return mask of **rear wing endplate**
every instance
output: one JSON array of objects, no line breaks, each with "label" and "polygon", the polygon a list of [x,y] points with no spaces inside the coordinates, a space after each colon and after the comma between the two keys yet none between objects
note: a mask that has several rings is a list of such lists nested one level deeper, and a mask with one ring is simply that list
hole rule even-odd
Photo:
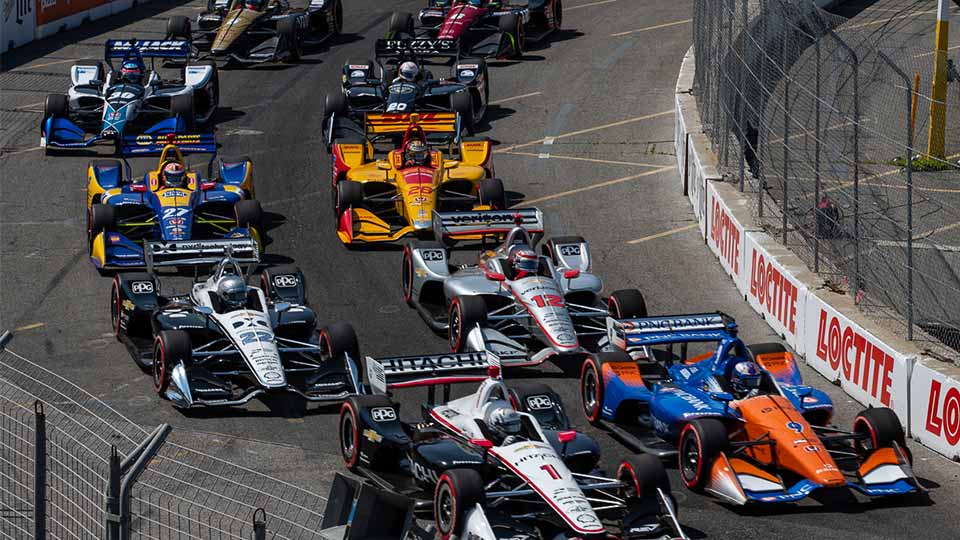
[{"label": "rear wing endplate", "polygon": [[229,256],[239,264],[258,264],[260,260],[259,248],[256,241],[252,237],[233,238],[202,240],[193,240],[144,242],[144,257],[148,271],[155,267],[212,265]]},{"label": "rear wing endplate", "polygon": [[616,319],[608,317],[606,321],[608,337],[612,345],[623,351],[629,348],[674,343],[720,341],[734,337],[736,333],[736,325],[733,318],[721,312],[709,313],[629,319]]},{"label": "rear wing endplate", "polygon": [[471,352],[379,358],[366,357],[367,379],[374,394],[385,394],[390,389],[454,384],[461,383],[481,382],[489,378],[490,366],[499,366],[499,359],[494,353],[487,351],[475,351]]},{"label": "rear wing endplate", "polygon": [[538,208],[523,208],[521,209],[464,211],[460,212],[439,212],[434,209],[433,218],[434,233],[437,240],[442,242],[446,239],[455,239],[459,237],[465,237],[499,235],[508,233],[517,226],[524,228],[531,234],[542,234],[545,228],[543,214]]},{"label": "rear wing endplate", "polygon": [[191,43],[186,40],[106,40],[105,45],[105,59],[123,58],[135,50],[143,58],[168,58],[189,59],[191,55]]}]

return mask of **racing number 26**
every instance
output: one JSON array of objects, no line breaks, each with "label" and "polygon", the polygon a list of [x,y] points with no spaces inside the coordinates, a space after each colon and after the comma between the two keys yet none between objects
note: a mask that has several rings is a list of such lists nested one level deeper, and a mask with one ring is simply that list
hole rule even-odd
[{"label": "racing number 26", "polygon": [[546,294],[548,295],[539,295],[532,297],[532,301],[539,307],[541,308],[549,306],[552,307],[563,307],[564,305],[562,297],[555,295]]}]

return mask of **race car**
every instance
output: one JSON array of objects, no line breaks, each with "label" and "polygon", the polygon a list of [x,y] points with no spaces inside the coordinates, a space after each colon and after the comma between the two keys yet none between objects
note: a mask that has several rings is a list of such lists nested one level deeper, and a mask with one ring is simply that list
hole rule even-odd
[{"label": "race car", "polygon": [[543,41],[547,36],[561,28],[563,15],[562,0],[529,0],[525,2],[517,2],[490,0],[428,0],[428,5],[418,13],[419,26],[415,27],[413,14],[407,13],[393,13],[389,22],[387,38],[392,39],[425,38],[436,42],[430,47],[442,50],[441,55],[470,56],[501,59],[521,58],[526,44]]},{"label": "race car", "polygon": [[[355,123],[364,113],[458,112],[463,126],[471,135],[486,113],[490,91],[489,75],[485,60],[478,58],[458,60],[452,67],[450,78],[437,78],[421,58],[428,51],[412,48],[417,44],[408,40],[382,40],[376,40],[376,60],[363,63],[348,61],[343,66],[341,93],[328,94],[325,99],[325,118],[335,114],[342,118],[352,118]],[[398,68],[404,65],[415,66],[415,73],[408,74]]]},{"label": "race car", "polygon": [[[895,413],[889,408],[870,408],[857,415],[849,432],[828,425],[834,409],[828,394],[804,384],[793,356],[780,344],[771,343],[747,346],[738,338],[735,321],[721,312],[688,315],[607,320],[609,342],[614,350],[591,355],[582,366],[580,381],[581,404],[589,422],[608,429],[635,449],[663,458],[678,456],[681,478],[692,491],[709,493],[733,504],[797,501],[820,489],[849,488],[868,496],[904,495],[924,491],[913,472],[903,429]],[[702,354],[689,355],[692,347],[702,349]]]},{"label": "race car", "polygon": [[166,29],[167,39],[184,39],[190,41],[197,56],[248,64],[282,61],[291,62],[299,60],[305,47],[317,46],[341,33],[343,25],[343,12],[341,0],[309,0],[307,8],[291,8],[287,0],[209,0],[206,10],[197,16],[195,30],[189,18],[182,16],[175,16],[168,19]]},{"label": "race car", "polygon": [[[599,447],[588,435],[572,431],[558,395],[543,384],[503,384],[496,355],[485,351],[447,354],[365,359],[368,378],[373,394],[349,397],[342,407],[338,429],[341,453],[347,467],[385,490],[413,499],[415,512],[434,520],[439,538],[471,538],[525,540],[568,538],[638,539],[645,538],[684,538],[663,464],[650,456],[632,456],[620,464],[613,479],[598,471]],[[386,394],[390,390],[427,386],[428,400],[421,409],[422,421],[411,423],[400,419],[399,404]],[[476,390],[463,397],[450,400],[451,384],[480,383]],[[444,399],[439,404],[436,399],[436,388],[443,388]],[[620,535],[612,535],[606,524],[612,524]]]},{"label": "race car", "polygon": [[[40,143],[46,152],[58,149],[79,149],[105,142],[114,144],[118,153],[125,136],[154,131],[168,118],[180,117],[190,128],[208,122],[219,105],[219,81],[217,67],[211,62],[186,62],[181,69],[181,80],[164,81],[153,65],[156,59],[173,60],[187,60],[190,55],[189,43],[184,41],[124,40],[107,40],[105,47],[105,63],[75,64],[70,71],[72,85],[67,94],[49,94],[45,101]],[[152,70],[147,69],[144,59],[151,59]],[[119,71],[111,62],[121,58]]]},{"label": "race car", "polygon": [[357,338],[351,326],[345,323],[333,323],[318,331],[315,312],[307,307],[306,285],[302,272],[294,266],[281,266],[264,269],[260,275],[260,288],[248,286],[240,263],[257,264],[225,256],[208,279],[195,283],[187,295],[162,295],[160,283],[152,273],[118,273],[113,280],[111,294],[111,320],[115,336],[125,344],[140,367],[151,371],[156,392],[178,408],[240,406],[258,397],[291,393],[309,402],[338,402],[361,391]]},{"label": "race car", "polygon": [[[262,207],[254,199],[252,163],[248,158],[235,161],[218,161],[218,176],[212,177],[217,144],[212,133],[186,134],[174,129],[125,139],[122,152],[126,156],[159,155],[157,167],[135,178],[127,160],[97,160],[89,162],[87,172],[88,241],[91,261],[98,270],[141,267],[188,266],[214,263],[227,252],[243,258],[258,258],[261,250]],[[211,153],[206,177],[187,163],[183,155],[191,153]]]},{"label": "race car", "polygon": [[[578,365],[588,351],[597,349],[606,333],[604,323],[606,317],[646,317],[646,305],[642,294],[634,289],[617,290],[608,297],[601,296],[603,285],[599,277],[591,273],[592,263],[587,242],[579,236],[560,236],[549,239],[541,247],[541,255],[533,251],[544,231],[543,214],[536,208],[504,210],[434,213],[435,241],[415,241],[404,247],[402,265],[402,291],[405,301],[416,310],[433,330],[447,334],[452,351],[494,350],[506,367],[535,366],[553,358],[560,365]],[[485,250],[470,264],[454,264],[449,259],[451,242],[466,239],[484,239],[490,237],[503,239],[493,250]]]},{"label": "race car", "polygon": [[[345,244],[395,241],[410,235],[433,234],[433,210],[445,211],[506,208],[506,199],[503,182],[494,176],[489,138],[460,140],[457,133],[456,115],[452,113],[417,114],[409,115],[388,115],[368,114],[365,119],[366,141],[357,138],[339,139],[333,143],[332,161],[333,201],[339,239]],[[400,133],[402,138],[394,149],[382,154],[371,141],[394,141]],[[427,137],[445,134],[450,155],[445,155],[438,139]]]}]

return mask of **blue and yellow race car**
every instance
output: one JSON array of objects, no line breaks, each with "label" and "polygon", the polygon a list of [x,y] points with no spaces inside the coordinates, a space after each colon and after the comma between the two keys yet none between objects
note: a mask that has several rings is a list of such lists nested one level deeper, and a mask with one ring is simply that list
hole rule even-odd
[{"label": "blue and yellow race car", "polygon": [[834,407],[828,395],[803,383],[793,356],[780,344],[771,343],[746,346],[737,336],[737,326],[731,317],[721,313],[702,314],[607,321],[607,351],[589,356],[581,368],[580,393],[584,413],[591,423],[605,428],[632,447],[664,458],[677,456],[682,480],[693,491],[706,492],[733,504],[798,501],[821,489],[851,489],[871,497],[919,493],[925,491],[914,475],[902,425],[893,410],[884,407],[866,409],[856,416],[850,432],[829,425]]},{"label": "blue and yellow race car", "polygon": [[[216,144],[213,134],[186,134],[172,129],[125,138],[122,149],[124,160],[96,160],[89,163],[87,173],[88,236],[91,262],[99,269],[171,266],[190,266],[213,264],[227,254],[242,262],[257,262],[261,251],[262,211],[260,203],[254,200],[252,162],[247,158],[236,161],[218,160],[217,176],[213,177]],[[127,157],[159,154],[158,166],[138,177],[133,177]],[[190,167],[183,158],[188,153],[211,153],[206,177]]]}]

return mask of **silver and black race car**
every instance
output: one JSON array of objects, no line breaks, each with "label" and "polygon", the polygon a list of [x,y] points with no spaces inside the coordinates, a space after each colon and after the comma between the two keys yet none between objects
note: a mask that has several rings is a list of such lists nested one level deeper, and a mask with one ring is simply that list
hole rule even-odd
[{"label": "silver and black race car", "polygon": [[[190,55],[189,42],[173,40],[107,40],[105,47],[105,62],[79,63],[70,68],[71,86],[66,94],[49,94],[45,101],[40,144],[45,150],[85,148],[106,141],[115,145],[118,153],[125,136],[183,130],[209,121],[216,111],[219,101],[219,81],[217,67],[211,62],[185,62],[181,69],[181,79],[165,81],[152,63],[157,59],[186,61]],[[125,80],[112,63],[119,58],[121,66],[133,65],[143,80],[138,83]],[[144,59],[151,59],[151,69],[147,69]]]},{"label": "silver and black race car", "polygon": [[[434,330],[448,335],[451,348],[454,352],[492,350],[500,356],[505,367],[531,366],[566,357],[582,359],[587,352],[602,347],[606,339],[606,320],[648,316],[644,296],[635,289],[617,290],[605,298],[602,294],[603,284],[599,277],[591,273],[592,265],[588,245],[580,236],[559,236],[548,239],[541,247],[536,271],[524,276],[515,275],[506,261],[509,250],[516,246],[535,248],[544,232],[543,215],[538,209],[527,208],[492,211],[434,213],[433,220],[437,241],[415,241],[404,247],[402,265],[402,286],[404,298]],[[450,262],[450,241],[492,237],[504,239],[495,249],[483,251],[476,262],[456,265]]]},{"label": "silver and black race car", "polygon": [[[414,516],[434,521],[439,538],[534,540],[583,538],[624,540],[686,538],[678,522],[675,503],[663,464],[653,456],[630,456],[618,465],[615,477],[608,477],[599,468],[600,448],[589,436],[572,430],[559,395],[544,384],[506,383],[501,379],[496,355],[485,351],[435,355],[366,359],[367,373],[374,394],[350,397],[342,406],[338,431],[341,453],[347,467],[384,490],[413,499]],[[430,394],[417,423],[401,420],[399,404],[385,394],[389,391],[426,385]],[[450,392],[452,383],[480,383],[476,391],[451,401]],[[435,388],[442,387],[444,398],[438,403]]]},{"label": "silver and black race car", "polygon": [[[471,134],[486,114],[490,91],[489,75],[485,60],[478,58],[459,59],[451,68],[444,66],[432,66],[422,61],[422,50],[411,48],[416,44],[407,40],[380,40],[376,44],[375,60],[361,63],[348,61],[343,66],[341,92],[326,95],[324,118],[332,118],[336,120],[329,129],[341,128],[344,121],[352,121],[358,124],[365,113],[407,114],[451,111],[459,113],[461,125]],[[407,61],[418,63],[419,71],[417,78],[412,81],[397,77],[398,66]],[[430,67],[450,69],[450,78],[437,78]]]},{"label": "silver and black race car", "polygon": [[186,16],[174,16],[167,20],[166,37],[191,40],[195,55],[216,59],[251,64],[279,61],[291,62],[299,60],[305,47],[317,46],[341,33],[343,25],[343,12],[341,0],[310,0],[306,9],[292,8],[287,0],[208,0],[206,10],[197,16],[196,27]]},{"label": "silver and black race car", "polygon": [[[333,323],[317,331],[315,314],[306,304],[306,285],[302,272],[292,265],[266,268],[260,275],[260,287],[247,286],[239,261],[227,257],[220,260],[210,278],[194,284],[187,295],[162,296],[159,281],[150,273],[119,273],[113,280],[111,296],[111,319],[114,333],[130,350],[139,366],[152,372],[155,390],[179,409],[203,406],[237,406],[269,394],[294,393],[308,402],[338,402],[362,391],[357,338],[351,326],[345,323]],[[231,305],[218,291],[218,283],[229,275],[243,278],[244,297]]]}]

